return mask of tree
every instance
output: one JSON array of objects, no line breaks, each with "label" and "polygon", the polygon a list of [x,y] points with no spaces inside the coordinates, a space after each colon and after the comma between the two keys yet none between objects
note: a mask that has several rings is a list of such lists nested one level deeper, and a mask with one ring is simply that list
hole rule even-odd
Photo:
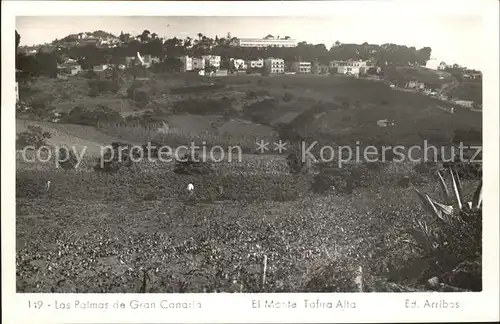
[{"label": "tree", "polygon": [[21,38],[19,33],[18,33],[16,29],[15,34],[15,46],[16,52],[17,54],[17,50],[19,46],[20,41],[20,37]]},{"label": "tree", "polygon": [[139,35],[141,42],[145,42],[149,39],[151,34],[149,30],[144,30],[140,36]]},{"label": "tree", "polygon": [[124,34],[122,31],[121,34],[119,36],[120,41],[122,41],[124,43],[128,43],[131,39],[131,34],[127,33]]}]

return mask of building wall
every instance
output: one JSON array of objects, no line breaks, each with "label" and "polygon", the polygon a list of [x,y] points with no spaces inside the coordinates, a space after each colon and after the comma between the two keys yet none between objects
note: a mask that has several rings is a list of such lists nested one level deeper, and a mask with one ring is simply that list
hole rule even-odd
[{"label": "building wall", "polygon": [[207,62],[203,59],[197,58],[192,58],[192,69],[204,69],[205,67],[205,62]]},{"label": "building wall", "polygon": [[264,67],[264,60],[262,59],[258,59],[260,60],[251,60],[247,61],[247,66],[251,68],[260,68]]},{"label": "building wall", "polygon": [[193,59],[186,55],[181,57],[180,58],[181,62],[183,63],[183,67],[180,69],[184,72],[193,70]]},{"label": "building wall", "polygon": [[230,61],[232,65],[235,69],[245,70],[247,69],[247,65],[245,61],[242,59],[235,59],[231,58]]},{"label": "building wall", "polygon": [[292,65],[292,70],[297,73],[308,74],[306,73],[311,73],[311,63],[309,62],[294,62]]},{"label": "building wall", "polygon": [[293,39],[287,39],[289,40],[281,39],[269,39],[249,38],[242,38],[237,40],[231,45],[241,47],[297,47],[297,41]]},{"label": "building wall", "polygon": [[98,65],[93,67],[93,71],[96,72],[101,72],[107,69],[109,67],[105,64],[101,65]]},{"label": "building wall", "polygon": [[330,64],[330,68],[340,74],[350,74],[359,75],[360,73],[364,73],[366,70],[366,62],[360,61],[331,61]]},{"label": "building wall", "polygon": [[70,73],[71,75],[75,75],[81,72],[82,70],[81,66],[79,65],[75,65],[70,67]]},{"label": "building wall", "polygon": [[285,64],[283,59],[273,58],[269,58],[264,61],[264,65],[269,73],[274,74],[284,73],[285,71]]},{"label": "building wall", "polygon": [[220,56],[210,55],[206,55],[208,56],[202,56],[202,58],[205,62],[205,65],[213,66],[217,68],[221,67],[220,66],[221,58]]}]

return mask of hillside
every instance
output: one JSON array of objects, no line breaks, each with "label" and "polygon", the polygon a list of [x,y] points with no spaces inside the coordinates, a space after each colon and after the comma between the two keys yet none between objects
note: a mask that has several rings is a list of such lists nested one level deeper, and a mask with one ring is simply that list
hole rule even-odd
[{"label": "hillside", "polygon": [[[49,144],[55,146],[61,146],[66,145],[70,147],[74,146],[79,152],[86,146],[86,155],[96,157],[100,155],[100,150],[101,146],[109,145],[113,142],[121,140],[116,137],[104,134],[97,129],[93,127],[78,125],[61,124],[45,122],[24,120],[16,119],[16,134],[26,131],[28,126],[37,126],[41,127],[43,131],[51,133],[51,137],[48,141]],[[138,145],[143,143],[137,142],[133,143]]]},{"label": "hillside", "polygon": [[[436,136],[437,132],[441,138],[446,138],[456,129],[481,128],[481,116],[465,109],[460,109],[452,116],[436,106],[447,108],[451,105],[421,94],[393,90],[381,82],[338,76],[321,77],[304,75],[263,77],[255,76],[236,76],[210,79],[179,74],[168,77],[152,74],[149,80],[136,85],[126,81],[118,93],[105,92],[95,97],[88,97],[89,87],[88,82],[77,77],[64,81],[41,78],[32,83],[30,92],[21,92],[22,100],[40,102],[43,97],[48,103],[40,103],[55,110],[70,113],[74,107],[82,107],[89,111],[108,109],[119,113],[125,119],[120,123],[135,126],[162,125],[165,121],[177,137],[174,143],[191,142],[189,133],[201,138],[209,132],[213,145],[227,142],[242,141],[249,144],[253,141],[248,137],[273,137],[273,130],[278,132],[282,124],[290,124],[298,133],[339,142],[354,142],[358,140],[366,143],[383,141],[414,144],[426,136]],[[105,114],[99,119],[102,132],[131,141],[144,141],[156,136],[155,130],[119,130],[114,126],[106,130]],[[395,120],[396,125],[389,130],[377,127],[376,122],[381,119]],[[436,73],[423,70],[410,77],[422,76],[427,80],[438,80]],[[127,86],[143,93],[140,102],[127,96]],[[173,138],[163,134],[163,138]],[[88,124],[95,127],[99,124]]]}]

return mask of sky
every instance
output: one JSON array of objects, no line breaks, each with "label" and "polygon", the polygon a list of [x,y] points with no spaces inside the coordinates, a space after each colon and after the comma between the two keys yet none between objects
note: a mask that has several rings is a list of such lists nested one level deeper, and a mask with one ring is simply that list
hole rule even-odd
[{"label": "sky", "polygon": [[366,42],[373,44],[393,43],[401,45],[414,46],[418,49],[425,46],[431,47],[434,64],[444,61],[449,64],[456,63],[472,68],[480,69],[483,28],[480,16],[448,15],[411,16],[389,15],[379,18],[366,19],[367,17],[350,13],[326,17],[297,16],[264,17],[170,16],[155,17],[133,16],[44,16],[16,17],[16,29],[21,36],[20,45],[31,45],[44,43],[75,33],[98,30],[103,30],[119,36],[121,31],[137,35],[146,29],[168,38],[174,37],[183,38],[189,36],[195,38],[200,32],[209,37],[225,37],[229,31],[232,37],[249,37],[260,38],[270,34],[277,36],[286,36],[310,43],[323,43],[329,48],[337,39],[342,43],[361,43]]}]

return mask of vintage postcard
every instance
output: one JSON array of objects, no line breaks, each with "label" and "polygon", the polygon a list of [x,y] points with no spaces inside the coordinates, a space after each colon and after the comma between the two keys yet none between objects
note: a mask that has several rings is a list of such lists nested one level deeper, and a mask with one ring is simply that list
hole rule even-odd
[{"label": "vintage postcard", "polygon": [[2,292],[5,323],[216,323],[281,322],[285,323],[494,321],[498,320],[499,106],[498,1],[331,1],[222,2],[18,1],[2,3]]}]

